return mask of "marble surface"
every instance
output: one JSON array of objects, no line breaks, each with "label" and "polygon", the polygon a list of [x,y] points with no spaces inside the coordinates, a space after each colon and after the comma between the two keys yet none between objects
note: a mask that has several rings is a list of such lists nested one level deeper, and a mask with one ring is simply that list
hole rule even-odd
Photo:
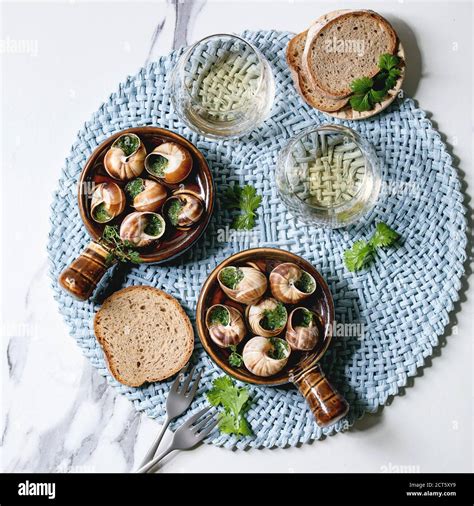
[{"label": "marble surface", "polygon": [[[50,200],[64,159],[79,127],[127,74],[133,74],[146,62],[212,32],[238,32],[246,28],[302,31],[312,19],[329,10],[355,5],[347,2],[275,1],[222,1],[72,2],[1,2],[1,141],[2,304],[0,431],[0,470],[6,472],[121,472],[130,470],[145,452],[158,429],[157,423],[136,412],[130,402],[115,393],[89,364],[69,335],[52,297],[45,253]],[[404,393],[376,415],[365,416],[350,432],[297,448],[235,452],[207,446],[169,456],[160,470],[164,472],[214,471],[293,472],[389,472],[472,471],[472,334],[473,292],[466,279],[460,306],[435,357]],[[472,151],[472,2],[375,2],[363,4],[377,9],[393,21],[404,44],[409,68],[405,88],[431,115],[441,132],[445,132],[468,193],[473,184]]]}]

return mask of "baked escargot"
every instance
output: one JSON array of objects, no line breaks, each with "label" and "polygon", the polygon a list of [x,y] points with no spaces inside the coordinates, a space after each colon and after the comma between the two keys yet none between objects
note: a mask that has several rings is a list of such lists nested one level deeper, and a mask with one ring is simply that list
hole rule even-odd
[{"label": "baked escargot", "polygon": [[219,347],[225,348],[239,344],[244,338],[246,334],[246,326],[242,314],[236,308],[221,304],[217,304],[210,307],[207,311],[205,321],[210,337]]},{"label": "baked escargot", "polygon": [[318,315],[309,309],[302,307],[297,307],[289,314],[288,323],[286,334],[286,339],[292,349],[296,350],[307,351],[314,349],[320,337],[318,322]]},{"label": "baked escargot", "polygon": [[132,179],[139,176],[143,171],[146,154],[146,150],[142,142],[138,136],[132,133],[120,135],[114,142],[111,147],[107,152],[104,158],[104,167],[107,172],[112,178],[124,181]]},{"label": "baked escargot", "polygon": [[287,322],[288,316],[287,310],[283,304],[273,298],[269,297],[270,298],[265,298],[256,303],[249,305],[246,309],[246,315],[249,326],[254,333],[266,337],[271,337],[280,334],[285,327]]},{"label": "baked escargot", "polygon": [[203,215],[205,208],[204,204],[200,197],[194,192],[187,190],[180,190],[173,193],[173,194],[165,203],[163,209],[163,213],[165,217],[172,226],[180,230],[188,230],[198,223]]},{"label": "baked escargot", "polygon": [[271,292],[276,299],[284,303],[291,304],[295,304],[305,299],[315,292],[316,288],[316,282],[312,275],[311,275],[295,264],[290,262],[286,262],[280,264],[271,271],[269,278]]},{"label": "baked escargot", "polygon": [[124,211],[126,200],[123,190],[116,183],[110,182],[105,182],[97,185],[93,191],[91,201],[91,208],[90,212],[92,219],[98,223],[107,223],[119,215]]},{"label": "baked escargot", "polygon": [[156,181],[140,178],[136,178],[127,183],[125,187],[125,191],[130,200],[131,205],[136,211],[143,212],[155,212],[163,205],[167,197],[167,191],[166,187]]},{"label": "baked escargot", "polygon": [[145,163],[146,171],[151,175],[169,184],[174,184],[179,183],[188,177],[192,168],[192,158],[188,150],[179,144],[174,142],[166,142],[155,148],[146,158]]},{"label": "baked escargot", "polygon": [[252,304],[259,300],[263,295],[267,289],[267,278],[258,268],[244,266],[240,267],[232,266],[228,266],[221,269],[217,275],[217,279],[221,288],[228,297],[233,300],[245,304]]},{"label": "baked escargot", "polygon": [[163,236],[166,228],[166,223],[162,216],[156,213],[150,212],[133,212],[125,217],[120,226],[120,238],[124,241],[128,241],[135,247],[139,248],[148,246]]},{"label": "baked escargot", "polygon": [[257,376],[266,377],[271,376],[279,372],[285,367],[291,352],[289,345],[285,340],[278,338],[266,338],[262,336],[255,336],[246,343],[242,353],[242,357],[244,364],[249,371]]}]

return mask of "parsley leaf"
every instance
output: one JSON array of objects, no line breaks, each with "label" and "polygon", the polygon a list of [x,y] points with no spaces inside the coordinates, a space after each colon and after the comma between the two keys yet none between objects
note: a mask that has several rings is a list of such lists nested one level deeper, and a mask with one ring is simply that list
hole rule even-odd
[{"label": "parsley leaf", "polygon": [[359,94],[355,95],[350,98],[350,104],[353,109],[360,112],[370,110],[373,108],[373,100],[372,102],[370,91],[368,93],[359,95]]},{"label": "parsley leaf", "polygon": [[225,194],[226,202],[226,207],[229,209],[240,209],[240,197],[242,189],[238,185],[229,186],[226,190]]},{"label": "parsley leaf", "polygon": [[229,209],[239,209],[241,212],[234,220],[232,227],[237,230],[251,230],[255,225],[256,211],[260,205],[262,200],[262,196],[258,195],[255,188],[250,185],[247,185],[242,188],[237,185],[233,185],[228,188],[225,195],[226,197],[226,207]]},{"label": "parsley leaf", "polygon": [[351,249],[344,251],[344,259],[346,266],[349,270],[353,272],[362,269],[369,260],[373,252],[373,248],[370,244],[363,240],[359,240],[354,243]]},{"label": "parsley leaf", "polygon": [[373,89],[370,91],[371,99],[371,100],[375,103],[383,101],[386,95],[386,93],[385,89],[377,90]]},{"label": "parsley leaf", "polygon": [[245,436],[249,436],[253,434],[252,430],[246,419],[240,415],[237,419],[231,414],[224,411],[219,414],[218,421],[219,429],[224,433],[229,434],[233,434]]},{"label": "parsley leaf", "polygon": [[252,433],[250,426],[244,416],[244,414],[248,408],[249,398],[249,392],[247,388],[240,388],[236,386],[234,381],[229,376],[223,376],[213,380],[213,387],[207,393],[207,397],[210,404],[214,406],[221,406],[225,409],[219,414],[219,428],[223,433],[241,435],[251,435]]},{"label": "parsley leaf", "polygon": [[374,234],[370,240],[370,243],[374,248],[379,247],[389,246],[393,245],[395,241],[399,238],[399,234],[384,223],[381,222],[376,225],[376,230]]},{"label": "parsley leaf", "polygon": [[368,92],[373,86],[373,80],[367,77],[361,77],[363,78],[356,79],[351,82],[350,87],[354,94],[364,94]]},{"label": "parsley leaf", "polygon": [[400,63],[400,58],[394,55],[387,54],[380,55],[378,64],[380,71],[375,75],[373,79],[366,77],[356,79],[351,82],[350,87],[353,93],[350,99],[350,104],[353,109],[360,112],[371,110],[375,104],[384,100],[389,90],[395,86],[398,79],[401,74],[401,70],[397,67]]},{"label": "parsley leaf", "polygon": [[398,56],[386,53],[379,56],[378,67],[382,70],[387,70],[389,71],[394,68],[398,66],[400,62],[400,58]]},{"label": "parsley leaf", "polygon": [[233,367],[240,368],[243,364],[243,359],[242,355],[237,352],[237,346],[235,345],[231,345],[230,347],[231,353],[229,356],[228,360],[229,364]]},{"label": "parsley leaf", "polygon": [[373,235],[369,241],[360,240],[355,242],[352,247],[344,252],[344,261],[348,270],[353,272],[362,269],[372,259],[376,249],[380,247],[391,246],[399,239],[399,234],[383,222],[379,222]]}]

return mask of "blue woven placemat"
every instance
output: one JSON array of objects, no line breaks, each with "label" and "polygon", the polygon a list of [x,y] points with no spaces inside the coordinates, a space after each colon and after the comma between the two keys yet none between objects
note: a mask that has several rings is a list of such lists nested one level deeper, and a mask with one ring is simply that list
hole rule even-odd
[{"label": "blue woven placemat", "polygon": [[[362,324],[363,335],[351,331],[352,326],[341,327],[346,334],[336,337],[322,363],[329,377],[350,403],[351,409],[347,418],[323,430],[316,425],[304,400],[295,389],[250,387],[253,401],[248,417],[256,436],[238,439],[218,434],[208,441],[229,448],[266,447],[294,445],[347,429],[364,411],[373,412],[399,390],[432,353],[448,321],[448,314],[458,297],[465,258],[465,219],[459,180],[442,140],[422,111],[409,99],[397,99],[387,111],[367,121],[345,123],[373,142],[384,168],[382,194],[376,207],[364,222],[343,231],[331,231],[304,226],[287,214],[276,193],[273,176],[277,154],[287,139],[307,127],[329,122],[328,118],[305,105],[294,89],[284,54],[290,33],[261,31],[244,33],[265,55],[271,63],[276,81],[276,99],[271,116],[262,127],[238,141],[209,141],[192,132],[179,121],[170,106],[169,77],[181,50],[159,59],[122,83],[79,132],[66,161],[53,202],[48,250],[55,297],[72,335],[91,362],[108,381],[150,417],[162,418],[170,382],[156,383],[140,388],[123,387],[110,376],[92,329],[92,319],[102,300],[109,292],[130,284],[145,284],[162,288],[180,300],[192,319],[201,285],[211,270],[233,252],[255,246],[276,246],[301,255],[315,265],[326,279],[334,296],[337,321],[342,324]],[[217,187],[217,209],[206,234],[192,249],[172,265],[162,266],[117,267],[104,281],[103,288],[88,302],[78,302],[61,292],[56,281],[58,274],[82,249],[89,239],[79,216],[76,195],[78,177],[87,159],[95,147],[110,135],[122,129],[141,125],[155,125],[176,131],[190,140],[203,152],[211,167]],[[255,235],[225,242],[222,231],[233,218],[219,205],[226,187],[232,182],[252,184],[264,196]],[[358,274],[347,272],[342,261],[343,251],[355,240],[369,236],[376,220],[382,220],[399,232],[403,239],[398,247],[381,251],[375,263]],[[220,373],[196,341],[195,358],[203,374],[199,395],[193,403],[191,414],[206,403],[204,393]]]}]

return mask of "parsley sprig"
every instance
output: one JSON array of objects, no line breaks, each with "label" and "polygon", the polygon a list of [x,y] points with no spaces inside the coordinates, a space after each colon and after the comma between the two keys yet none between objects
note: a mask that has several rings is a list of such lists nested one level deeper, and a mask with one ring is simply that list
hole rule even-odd
[{"label": "parsley sprig", "polygon": [[243,364],[243,358],[241,354],[237,352],[237,346],[235,345],[231,345],[230,347],[231,353],[228,358],[228,360],[229,364],[233,367],[240,368]]},{"label": "parsley sprig", "polygon": [[119,230],[117,225],[112,226],[110,225],[106,225],[101,238],[99,242],[110,251],[106,259],[106,263],[109,265],[116,260],[122,262],[142,263],[139,253],[135,249],[132,243],[128,241],[123,241],[120,237]]},{"label": "parsley sprig", "polygon": [[361,269],[367,265],[373,257],[374,254],[377,248],[391,246],[399,239],[399,234],[384,223],[382,221],[376,225],[376,229],[373,235],[369,241],[361,240],[355,242],[352,247],[344,252],[344,261],[348,269],[353,272]]},{"label": "parsley sprig", "polygon": [[382,102],[386,96],[389,90],[395,86],[397,80],[401,73],[399,66],[400,62],[400,58],[395,55],[387,54],[382,54],[379,58],[378,66],[380,70],[374,78],[363,77],[352,81],[350,85],[353,95],[350,99],[350,104],[353,109],[360,112],[373,109],[375,103]]},{"label": "parsley sprig", "polygon": [[232,227],[237,230],[251,230],[255,225],[256,211],[260,205],[262,200],[262,196],[257,194],[256,189],[250,185],[245,185],[243,188],[237,185],[233,185],[228,188],[225,194],[226,200],[226,207],[229,209],[236,209],[242,211],[233,221]]},{"label": "parsley sprig", "polygon": [[251,427],[245,417],[245,413],[249,406],[249,392],[247,388],[239,388],[229,376],[222,376],[213,380],[213,388],[207,392],[207,397],[210,404],[214,406],[221,406],[225,409],[219,413],[218,424],[219,428],[222,433],[248,436],[253,434]]}]

